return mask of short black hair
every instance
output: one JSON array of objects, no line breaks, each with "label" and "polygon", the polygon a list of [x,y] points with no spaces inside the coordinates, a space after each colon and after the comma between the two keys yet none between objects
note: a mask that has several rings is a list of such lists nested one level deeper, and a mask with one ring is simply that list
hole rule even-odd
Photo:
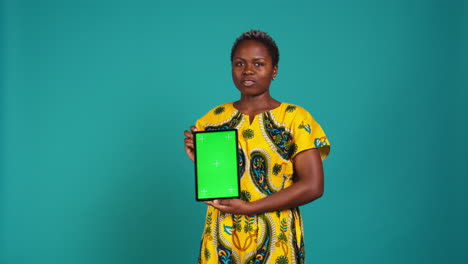
[{"label": "short black hair", "polygon": [[234,43],[231,50],[231,62],[233,61],[233,57],[236,50],[239,45],[244,41],[248,40],[252,40],[257,41],[261,43],[267,48],[272,59],[273,65],[273,66],[277,66],[279,62],[279,51],[277,46],[274,40],[265,32],[264,32],[257,30],[251,30],[249,31],[244,33],[239,36]]}]

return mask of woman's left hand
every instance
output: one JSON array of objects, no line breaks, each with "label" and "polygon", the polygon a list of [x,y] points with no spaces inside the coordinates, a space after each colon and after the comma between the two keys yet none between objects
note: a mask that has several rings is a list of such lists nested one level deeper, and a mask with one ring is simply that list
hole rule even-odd
[{"label": "woman's left hand", "polygon": [[217,200],[210,201],[206,201],[205,203],[214,207],[221,211],[226,213],[237,214],[248,215],[252,214],[249,203],[244,201],[240,199],[215,199]]}]

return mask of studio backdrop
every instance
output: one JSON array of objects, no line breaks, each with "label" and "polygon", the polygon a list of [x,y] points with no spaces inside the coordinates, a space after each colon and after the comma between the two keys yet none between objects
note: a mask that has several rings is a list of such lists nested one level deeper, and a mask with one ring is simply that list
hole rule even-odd
[{"label": "studio backdrop", "polygon": [[196,263],[207,205],[195,201],[194,167],[183,151],[183,131],[214,106],[239,99],[239,93],[231,81],[229,55],[234,39],[247,30],[258,29],[268,32],[276,41],[280,50],[279,74],[271,87],[272,96],[280,101],[297,104],[307,109],[322,126],[331,142],[331,152],[325,163],[325,193],[323,197],[303,207],[307,263],[412,263],[464,263],[468,260],[466,195],[467,109],[467,5],[461,1],[424,0],[288,1],[124,1],[2,0],[0,11],[0,264],[57,264]]}]

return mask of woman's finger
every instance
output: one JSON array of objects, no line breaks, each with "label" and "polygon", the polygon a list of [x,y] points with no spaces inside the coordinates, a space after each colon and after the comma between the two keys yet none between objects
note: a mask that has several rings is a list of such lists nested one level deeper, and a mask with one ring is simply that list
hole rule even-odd
[{"label": "woman's finger", "polygon": [[193,136],[192,132],[185,130],[184,133],[185,137],[188,138],[193,138]]}]

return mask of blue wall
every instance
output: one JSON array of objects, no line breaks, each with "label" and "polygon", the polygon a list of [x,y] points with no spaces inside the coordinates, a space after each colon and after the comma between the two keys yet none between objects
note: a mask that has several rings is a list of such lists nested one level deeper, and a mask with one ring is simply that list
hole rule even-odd
[{"label": "blue wall", "polygon": [[68,264],[141,263],[195,263],[204,219],[205,205],[194,201],[193,167],[183,150],[183,131],[215,105],[239,99],[230,77],[229,52],[234,39],[243,32],[254,27],[269,32],[279,44],[281,55],[279,74],[271,88],[273,96],[281,101],[298,104],[309,110],[324,128],[333,145],[330,157],[325,161],[326,191],[323,198],[303,207],[308,263],[462,263],[468,260],[466,193],[467,119],[468,5],[462,1],[423,0],[279,1],[126,1],[3,0],[2,5],[0,48],[1,106],[0,129],[0,263]]}]

